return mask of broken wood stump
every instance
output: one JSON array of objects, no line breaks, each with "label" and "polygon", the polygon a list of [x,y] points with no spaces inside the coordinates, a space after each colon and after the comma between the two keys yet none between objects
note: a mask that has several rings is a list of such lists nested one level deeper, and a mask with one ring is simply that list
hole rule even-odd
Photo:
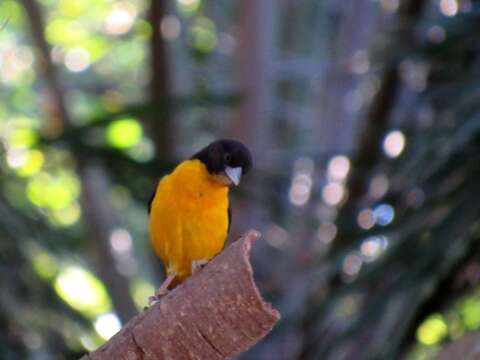
[{"label": "broken wood stump", "polygon": [[244,235],[214,258],[198,273],[187,279],[147,310],[133,318],[114,336],[98,349],[84,356],[81,360],[104,360],[108,359],[129,360],[167,360],[207,359],[212,360],[229,359],[245,351],[269,333],[280,317],[280,313],[263,300],[254,282],[252,269],[249,259],[252,244],[260,235],[257,231],[251,230]]}]

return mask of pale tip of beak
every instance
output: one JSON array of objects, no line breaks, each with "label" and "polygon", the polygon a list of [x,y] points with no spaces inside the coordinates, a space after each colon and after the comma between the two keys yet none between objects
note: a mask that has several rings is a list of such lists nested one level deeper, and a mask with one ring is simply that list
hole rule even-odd
[{"label": "pale tip of beak", "polygon": [[234,168],[227,166],[225,169],[225,173],[232,183],[236,186],[238,186],[239,185],[242,173],[242,168],[240,167],[234,167]]}]

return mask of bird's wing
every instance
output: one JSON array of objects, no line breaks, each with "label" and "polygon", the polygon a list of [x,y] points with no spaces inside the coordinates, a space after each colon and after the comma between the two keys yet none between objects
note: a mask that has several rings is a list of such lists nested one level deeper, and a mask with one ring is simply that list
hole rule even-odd
[{"label": "bird's wing", "polygon": [[158,183],[157,181],[148,202],[148,214],[150,214],[153,201],[155,197],[158,185]]}]

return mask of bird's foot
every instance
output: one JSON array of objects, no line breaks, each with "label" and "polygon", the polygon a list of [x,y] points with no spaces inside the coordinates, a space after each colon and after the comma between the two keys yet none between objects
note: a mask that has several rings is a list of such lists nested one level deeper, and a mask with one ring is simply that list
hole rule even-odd
[{"label": "bird's foot", "polygon": [[170,290],[168,288],[176,277],[175,273],[171,274],[170,273],[155,293],[154,295],[149,297],[148,300],[148,307],[149,307],[153,304],[158,301],[164,296],[169,293]]},{"label": "bird's foot", "polygon": [[198,260],[193,260],[191,264],[191,271],[192,275],[195,274],[201,270],[209,261],[205,259],[200,259]]}]

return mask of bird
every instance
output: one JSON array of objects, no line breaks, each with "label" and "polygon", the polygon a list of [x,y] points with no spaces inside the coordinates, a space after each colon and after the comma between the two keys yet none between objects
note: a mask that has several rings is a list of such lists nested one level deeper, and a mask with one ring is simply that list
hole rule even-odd
[{"label": "bird", "polygon": [[243,175],[249,172],[252,166],[252,157],[248,148],[239,141],[230,139],[220,139],[209,144],[191,157],[177,165],[173,171],[160,179],[150,199],[148,207],[149,215],[149,228],[151,245],[165,267],[166,278],[154,295],[149,298],[149,304],[155,302],[188,277],[197,272],[223,249],[230,228],[231,214],[229,203],[229,187],[238,186]]}]

